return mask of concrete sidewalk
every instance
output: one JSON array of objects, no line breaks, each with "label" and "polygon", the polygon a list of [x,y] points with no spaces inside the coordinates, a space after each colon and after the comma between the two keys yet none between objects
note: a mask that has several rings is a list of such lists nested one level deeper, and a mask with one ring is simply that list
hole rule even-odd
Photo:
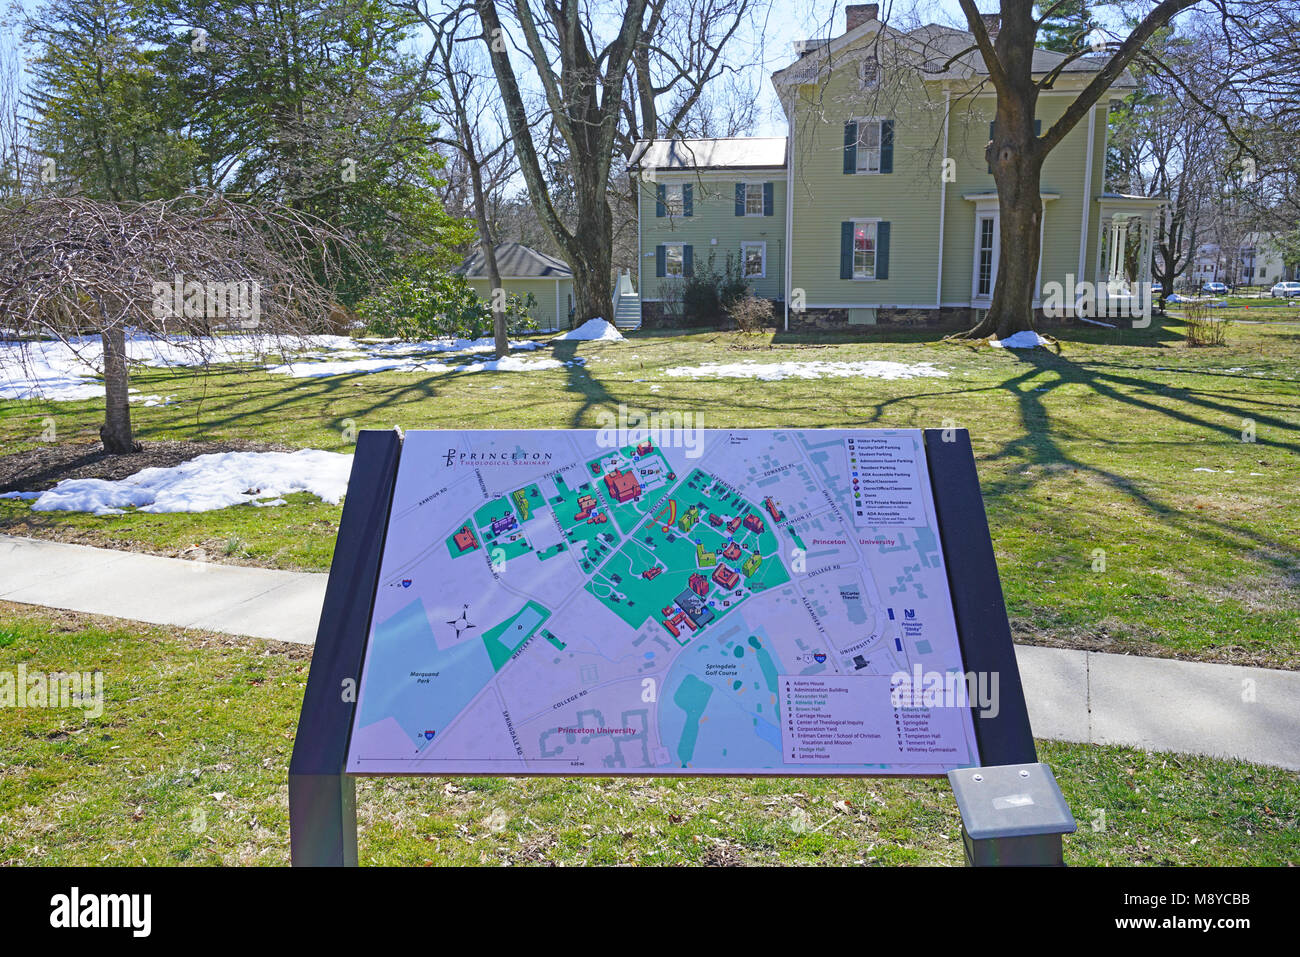
[{"label": "concrete sidewalk", "polygon": [[[1017,645],[1017,657],[1036,737],[1234,758],[1300,770],[1300,673],[1296,672]],[[327,576],[179,560],[99,548],[0,536],[0,599],[167,625],[198,628],[299,643],[314,642]]]},{"label": "concrete sidewalk", "polygon": [[166,625],[197,628],[298,643],[314,643],[328,576],[176,559],[122,551],[0,535],[0,599]]}]

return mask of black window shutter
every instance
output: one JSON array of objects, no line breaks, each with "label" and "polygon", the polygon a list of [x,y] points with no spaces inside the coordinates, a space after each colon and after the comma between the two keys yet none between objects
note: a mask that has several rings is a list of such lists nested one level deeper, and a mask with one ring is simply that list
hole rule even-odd
[{"label": "black window shutter", "polygon": [[683,185],[683,216],[688,217],[693,216],[693,184],[688,183]]},{"label": "black window shutter", "polygon": [[850,221],[841,222],[841,250],[840,279],[853,279],[853,264],[854,224]]},{"label": "black window shutter", "polygon": [[858,133],[856,122],[845,123],[844,134],[844,154],[843,173],[848,174],[855,174],[857,169],[856,152]]},{"label": "black window shutter", "polygon": [[689,245],[683,245],[683,276],[688,278],[693,277],[693,246]]},{"label": "black window shutter", "polygon": [[656,217],[663,218],[666,213],[666,188],[664,184],[656,184]]},{"label": "black window shutter", "polygon": [[1039,118],[1034,121],[1034,133],[1036,137],[1041,136],[1042,128],[1042,122]]},{"label": "black window shutter", "polygon": [[734,212],[735,216],[745,216],[746,188],[746,183],[735,183],[735,207]]},{"label": "black window shutter", "polygon": [[881,151],[880,162],[880,173],[885,174],[893,172],[894,130],[894,121],[884,119],[881,123],[880,136]]},{"label": "black window shutter", "polygon": [[772,216],[774,205],[774,184],[766,181],[763,185],[763,202],[764,216]]},{"label": "black window shutter", "polygon": [[875,279],[888,279],[888,274],[890,235],[890,222],[877,222],[876,258]]},{"label": "black window shutter", "polygon": [[661,244],[656,246],[655,256],[656,264],[655,268],[656,270],[655,274],[657,278],[662,278],[666,276],[666,253],[664,245]]}]

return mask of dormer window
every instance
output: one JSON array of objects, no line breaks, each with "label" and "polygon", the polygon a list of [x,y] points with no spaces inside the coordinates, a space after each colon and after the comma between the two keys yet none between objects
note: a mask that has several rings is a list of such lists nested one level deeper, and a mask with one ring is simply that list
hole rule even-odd
[{"label": "dormer window", "polygon": [[860,79],[862,89],[874,89],[879,86],[880,74],[880,64],[873,53],[862,61],[860,68]]}]

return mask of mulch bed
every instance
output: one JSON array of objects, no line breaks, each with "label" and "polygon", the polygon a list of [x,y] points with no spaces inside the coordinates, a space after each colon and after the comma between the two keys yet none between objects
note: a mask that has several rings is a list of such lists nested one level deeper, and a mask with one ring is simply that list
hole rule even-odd
[{"label": "mulch bed", "polygon": [[144,442],[142,452],[123,455],[107,454],[99,443],[86,443],[40,446],[26,451],[0,456],[0,493],[14,491],[41,491],[52,487],[61,480],[90,478],[120,480],[148,467],[173,467],[202,454],[236,451],[295,451],[294,447],[249,441],[193,442],[160,440]]}]

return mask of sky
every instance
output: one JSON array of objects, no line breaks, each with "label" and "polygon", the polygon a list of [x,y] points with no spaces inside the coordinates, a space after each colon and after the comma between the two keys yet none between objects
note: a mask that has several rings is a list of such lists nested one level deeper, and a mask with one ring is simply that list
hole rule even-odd
[{"label": "sky", "polygon": [[[793,42],[799,40],[839,36],[844,32],[845,3],[826,0],[773,0],[770,11],[762,24],[756,24],[756,38],[747,38],[738,46],[736,63],[751,59],[762,65],[754,67],[759,97],[758,124],[753,134],[761,136],[777,136],[786,134],[786,125],[770,80],[772,73],[794,61]],[[915,17],[927,22],[958,25],[965,22],[958,0],[919,0],[915,3],[899,0],[882,0],[881,7],[887,17],[891,8],[897,15]],[[992,10],[996,8],[995,0],[978,0],[982,8]],[[755,40],[761,38],[761,46]]]}]

